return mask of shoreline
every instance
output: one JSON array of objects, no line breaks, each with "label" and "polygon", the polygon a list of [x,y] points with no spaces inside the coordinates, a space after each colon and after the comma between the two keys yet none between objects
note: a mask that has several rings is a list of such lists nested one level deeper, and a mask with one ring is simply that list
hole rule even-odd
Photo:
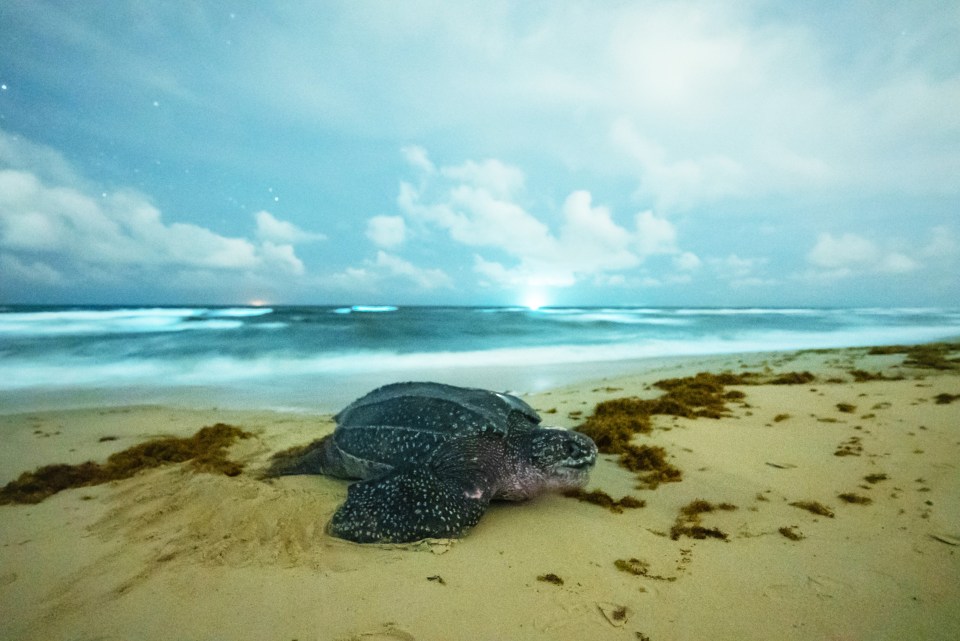
[{"label": "shoreline", "polygon": [[[275,411],[281,413],[334,414],[354,399],[381,385],[402,380],[434,380],[456,385],[511,391],[523,396],[532,396],[556,389],[586,385],[611,378],[632,377],[639,373],[674,375],[668,372],[693,372],[698,369],[714,371],[720,368],[754,367],[809,353],[857,351],[869,350],[872,346],[854,346],[659,356],[620,360],[592,361],[534,366],[517,365],[432,368],[374,373],[346,374],[340,377],[314,376],[240,383],[219,387],[208,386],[134,385],[123,387],[68,386],[0,390],[0,415],[78,409],[117,408],[140,405],[200,410],[214,408],[230,411]],[[960,336],[936,343],[960,342]]]},{"label": "shoreline", "polygon": [[[247,467],[237,478],[192,472],[184,463],[145,471],[130,479],[61,492],[36,505],[2,505],[0,524],[0,608],[9,614],[0,624],[0,636],[11,639],[94,638],[298,639],[302,640],[531,638],[668,639],[952,638],[960,634],[960,473],[960,400],[940,404],[938,396],[960,396],[960,370],[906,367],[904,353],[870,354],[864,347],[828,350],[686,357],[525,393],[547,424],[575,428],[600,401],[627,396],[653,398],[662,393],[651,384],[704,371],[812,372],[817,380],[799,385],[733,385],[745,396],[722,419],[653,416],[651,433],[635,435],[633,442],[662,447],[684,478],[640,491],[634,475],[603,454],[586,489],[642,499],[647,506],[618,513],[558,495],[492,507],[474,530],[458,541],[408,546],[362,546],[328,538],[322,527],[346,494],[346,483],[323,477],[290,477],[264,482],[256,477],[272,453],[307,442],[334,428],[329,414],[146,405],[0,414],[0,483],[42,464],[94,461],[158,435],[189,436],[205,425],[228,422],[254,434],[230,448],[230,457]],[[703,527],[726,534],[726,540],[668,536],[694,500],[736,506],[695,515]],[[819,502],[835,516],[815,515],[793,504]],[[884,376],[856,383],[853,370]],[[870,499],[868,504],[847,503],[842,494]]]}]

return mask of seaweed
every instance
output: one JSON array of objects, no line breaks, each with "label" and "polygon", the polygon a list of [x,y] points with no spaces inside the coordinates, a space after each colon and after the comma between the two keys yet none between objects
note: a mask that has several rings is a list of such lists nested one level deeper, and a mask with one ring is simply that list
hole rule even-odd
[{"label": "seaweed", "polygon": [[793,385],[808,384],[816,381],[816,376],[807,370],[802,372],[790,372],[781,374],[770,381],[770,384],[779,385]]},{"label": "seaweed", "polygon": [[643,399],[632,397],[607,400],[597,404],[593,412],[577,430],[591,437],[597,444],[599,451],[603,453],[622,453],[634,434],[652,432],[651,416],[662,415],[690,418],[708,417],[717,419],[728,414],[727,401],[741,401],[745,396],[742,392],[725,390],[725,385],[750,384],[755,380],[753,375],[725,373],[719,375],[702,372],[691,377],[666,379],[657,382],[653,385],[666,393],[655,399]]},{"label": "seaweed", "polygon": [[677,580],[676,576],[669,577],[650,573],[650,568],[648,562],[635,558],[628,559],[618,559],[614,562],[614,566],[620,571],[639,576],[655,580],[673,582]]},{"label": "seaweed", "polygon": [[874,373],[858,369],[854,369],[849,371],[855,382],[860,383],[874,381],[887,381],[904,380],[902,375],[887,376],[880,372],[876,372]]},{"label": "seaweed", "polygon": [[698,539],[716,538],[723,540],[728,540],[728,534],[716,528],[709,528],[703,527],[700,515],[718,510],[730,511],[738,509],[734,504],[722,503],[715,505],[702,499],[696,499],[680,509],[680,513],[670,531],[671,540],[677,540],[682,536]]},{"label": "seaweed", "polygon": [[860,456],[863,451],[862,440],[858,437],[852,437],[838,445],[837,449],[833,454],[838,457],[851,456]]},{"label": "seaweed", "polygon": [[955,395],[947,393],[941,393],[934,397],[936,404],[944,405],[949,404],[956,400],[960,399],[960,394]]},{"label": "seaweed", "polygon": [[735,374],[728,372],[717,374],[701,372],[691,377],[667,379],[656,382],[653,386],[668,393],[653,401],[653,413],[691,418],[703,417],[719,419],[729,413],[725,402],[742,400],[746,397],[741,391],[725,391],[725,385],[748,385],[757,382],[754,374]]},{"label": "seaweed", "polygon": [[898,345],[888,345],[886,346],[876,346],[869,349],[867,353],[869,355],[887,355],[904,354],[908,353],[911,348],[910,346]]},{"label": "seaweed", "polygon": [[624,572],[640,576],[646,576],[649,570],[649,563],[640,560],[636,558],[632,558],[628,560],[618,559],[613,563],[617,569]]},{"label": "seaweed", "polygon": [[636,473],[638,482],[637,489],[655,489],[662,483],[678,482],[682,480],[683,472],[667,461],[667,453],[665,449],[658,446],[637,445],[627,444],[617,463],[624,468]]},{"label": "seaweed", "polygon": [[903,365],[926,369],[945,370],[955,369],[959,366],[957,359],[947,359],[948,353],[960,349],[960,344],[937,343],[915,346],[908,350]]},{"label": "seaweed", "polygon": [[888,480],[889,477],[884,473],[876,473],[865,476],[864,478],[868,483],[875,484],[881,481]]},{"label": "seaweed", "polygon": [[803,509],[816,515],[823,516],[830,518],[834,518],[834,512],[827,507],[820,503],[815,501],[797,501],[789,504],[789,505]]},{"label": "seaweed", "polygon": [[773,419],[774,422],[777,423],[784,421],[792,417],[791,416],[791,415],[786,413],[783,413],[776,415]]},{"label": "seaweed", "polygon": [[856,406],[848,403],[841,402],[836,405],[837,410],[842,413],[854,413],[856,410]]},{"label": "seaweed", "polygon": [[630,397],[607,400],[596,405],[591,415],[576,429],[593,439],[602,454],[619,454],[618,464],[632,472],[645,472],[638,475],[641,488],[652,489],[664,482],[675,482],[682,479],[682,472],[666,461],[666,452],[661,448],[631,445],[630,441],[635,434],[646,434],[652,431],[651,417],[655,415],[675,416],[693,419],[702,417],[717,418],[728,415],[727,401],[741,401],[745,396],[742,392],[725,390],[725,385],[749,384],[755,381],[755,375],[726,373],[716,374],[701,372],[692,377],[665,379],[653,384],[665,393],[653,400]]},{"label": "seaweed", "polygon": [[797,541],[801,540],[805,538],[796,526],[785,526],[778,529],[778,532],[785,537],[793,541]]},{"label": "seaweed", "polygon": [[635,433],[647,433],[651,431],[650,414],[640,404],[645,402],[638,399],[618,399],[598,404],[593,413],[585,422],[575,429],[590,437],[596,444],[600,453],[621,453]]},{"label": "seaweed", "polygon": [[554,573],[549,573],[537,576],[537,580],[543,582],[550,583],[554,585],[560,586],[564,585],[563,579]]},{"label": "seaweed", "polygon": [[0,489],[0,504],[35,504],[61,491],[72,488],[96,485],[132,477],[139,471],[173,463],[190,461],[195,471],[235,476],[241,473],[243,465],[226,458],[226,448],[237,439],[248,438],[250,434],[234,426],[219,423],[212,426],[204,427],[191,437],[183,438],[166,437],[148,441],[110,455],[104,465],[90,461],[76,465],[58,464],[43,466],[32,472],[26,472]]},{"label": "seaweed", "polygon": [[869,505],[873,502],[871,498],[851,493],[842,493],[838,495],[839,499],[849,504]]},{"label": "seaweed", "polygon": [[960,343],[951,343],[940,342],[909,346],[899,345],[875,347],[870,349],[868,354],[875,355],[884,355],[901,354],[905,355],[903,365],[924,369],[948,370],[958,368],[958,359],[947,357],[953,352],[960,350]]},{"label": "seaweed", "polygon": [[638,509],[646,506],[646,502],[631,496],[627,495],[618,500],[614,500],[610,495],[601,490],[595,490],[588,492],[582,489],[574,489],[563,492],[564,496],[600,506],[605,508],[616,514],[622,513],[626,509]]}]

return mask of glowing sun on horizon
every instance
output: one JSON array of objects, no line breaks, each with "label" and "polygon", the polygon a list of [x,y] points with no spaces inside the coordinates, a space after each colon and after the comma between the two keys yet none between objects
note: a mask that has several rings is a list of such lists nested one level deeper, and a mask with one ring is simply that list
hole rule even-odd
[{"label": "glowing sun on horizon", "polygon": [[522,305],[531,311],[537,311],[547,304],[545,297],[539,293],[528,293],[525,297]]}]

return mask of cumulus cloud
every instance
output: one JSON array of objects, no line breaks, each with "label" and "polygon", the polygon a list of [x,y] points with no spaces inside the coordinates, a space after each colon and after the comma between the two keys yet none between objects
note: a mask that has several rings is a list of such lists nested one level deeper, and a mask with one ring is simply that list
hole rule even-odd
[{"label": "cumulus cloud", "polygon": [[373,217],[368,220],[366,234],[369,239],[378,247],[389,248],[397,247],[403,244],[406,239],[406,224],[404,219],[399,216],[387,216],[383,215]]},{"label": "cumulus cloud", "polygon": [[435,172],[436,168],[430,159],[426,150],[422,147],[414,145],[401,148],[401,152],[408,163],[426,174],[431,174]]},{"label": "cumulus cloud", "polygon": [[450,179],[470,184],[489,193],[498,198],[509,198],[523,187],[525,177],[522,171],[515,167],[507,165],[496,159],[489,159],[479,163],[470,160],[459,166],[441,168],[442,175]]},{"label": "cumulus cloud", "polygon": [[[636,267],[648,256],[663,254],[679,254],[676,229],[670,221],[647,210],[635,215],[632,228],[617,223],[608,207],[594,204],[590,191],[576,190],[568,195],[560,209],[559,225],[549,225],[518,202],[523,196],[525,177],[521,170],[497,160],[488,160],[480,163],[471,161],[455,167],[441,167],[437,172],[438,181],[427,180],[419,186],[403,182],[398,197],[398,206],[411,220],[443,230],[456,242],[474,249],[474,271],[489,284],[510,286],[568,287],[585,280],[595,283],[622,284],[625,279],[616,277],[618,272]],[[696,256],[688,252],[681,261],[685,269],[692,269]]]},{"label": "cumulus cloud", "polygon": [[719,153],[707,153],[693,157],[670,158],[664,147],[640,134],[635,125],[622,117],[614,123],[611,129],[611,141],[636,162],[639,181],[637,194],[656,203],[657,207],[668,210],[687,209],[696,205],[746,193],[747,172],[738,160]]},{"label": "cumulus cloud", "polygon": [[256,247],[247,239],[226,237],[199,226],[185,223],[164,223],[158,210],[141,195],[133,192],[119,192],[103,197],[92,196],[70,187],[43,184],[35,175],[25,171],[3,170],[0,174],[0,245],[11,251],[35,253],[35,260],[52,254],[79,264],[118,265],[173,265],[227,269],[255,267],[259,261]]},{"label": "cumulus cloud", "polygon": [[260,211],[254,214],[256,225],[256,236],[261,240],[267,242],[290,245],[299,243],[326,240],[326,235],[318,233],[305,231],[290,222],[277,219],[274,215],[267,211]]},{"label": "cumulus cloud", "polygon": [[[8,284],[60,286],[98,281],[114,282],[123,277],[140,277],[163,273],[165,281],[175,281],[178,274],[205,270],[242,275],[280,273],[304,275],[305,264],[296,256],[292,243],[321,238],[263,211],[256,213],[255,239],[227,236],[197,224],[165,221],[161,211],[136,190],[122,189],[109,193],[94,194],[55,150],[27,144],[4,134],[0,138],[0,161],[7,167],[0,169],[0,247],[3,251],[3,265]],[[42,163],[35,173],[31,167],[10,166],[39,159]],[[9,151],[14,147],[21,150],[16,155]]]},{"label": "cumulus cloud", "polygon": [[360,267],[350,267],[326,279],[326,284],[337,289],[352,291],[374,292],[387,283],[398,280],[411,283],[421,290],[447,289],[453,287],[453,282],[443,270],[432,268],[421,268],[402,258],[384,251],[379,250],[375,259],[367,259]]},{"label": "cumulus cloud", "polygon": [[390,274],[408,279],[421,289],[429,290],[441,288],[448,288],[452,286],[452,280],[440,269],[420,268],[401,258],[380,250],[377,255],[375,265]]},{"label": "cumulus cloud", "polygon": [[827,233],[821,233],[813,247],[807,255],[808,262],[814,267],[834,276],[847,276],[858,272],[905,273],[916,270],[919,266],[915,260],[900,252],[882,250],[876,243],[857,234],[847,233],[837,236]]},{"label": "cumulus cloud", "polygon": [[674,264],[678,270],[686,272],[691,272],[700,268],[702,264],[701,258],[691,252],[682,252],[674,258]]}]

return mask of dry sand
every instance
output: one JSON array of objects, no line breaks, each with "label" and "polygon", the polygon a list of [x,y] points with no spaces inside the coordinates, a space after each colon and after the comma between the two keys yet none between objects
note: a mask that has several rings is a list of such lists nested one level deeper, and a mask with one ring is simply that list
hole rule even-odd
[{"label": "dry sand", "polygon": [[[896,368],[903,355],[867,356],[864,349],[827,352],[689,360],[613,380],[599,381],[528,397],[549,423],[575,427],[599,400],[632,395],[655,397],[652,381],[699,371],[813,371],[819,376],[813,384],[744,386],[745,400],[723,419],[655,417],[654,431],[633,441],[665,447],[684,478],[653,490],[635,490],[633,476],[605,456],[593,474],[590,487],[646,500],[646,507],[619,513],[556,495],[521,504],[495,504],[473,532],[459,541],[400,546],[359,546],[327,537],[322,528],[345,495],[346,483],[322,477],[291,477],[265,482],[256,477],[273,452],[312,440],[334,428],[329,416],[138,407],[0,416],[0,484],[42,464],[103,460],[111,453],[160,435],[186,436],[214,422],[232,423],[256,434],[229,451],[247,469],[238,477],[196,473],[185,463],[144,472],[130,479],[62,492],[37,505],[0,505],[0,639],[135,639],[310,640],[649,639],[653,641],[696,639],[960,639],[960,402],[936,404],[937,394],[960,395],[960,372]],[[728,533],[728,540],[669,538],[681,508],[696,499],[734,504],[739,509],[703,514],[703,525]],[[906,379],[851,383],[850,368],[905,374]],[[836,514],[830,519],[790,505],[798,501],[818,501]],[[638,559],[646,576],[618,570],[616,560]],[[871,504],[848,504],[837,497],[844,492],[869,498]],[[550,573],[563,583],[539,580]]]}]

